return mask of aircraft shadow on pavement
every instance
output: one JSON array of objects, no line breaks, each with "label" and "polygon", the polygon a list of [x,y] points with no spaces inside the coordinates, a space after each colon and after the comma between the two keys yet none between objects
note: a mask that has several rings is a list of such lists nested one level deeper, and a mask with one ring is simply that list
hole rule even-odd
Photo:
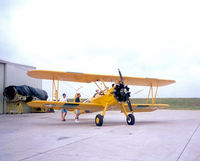
[{"label": "aircraft shadow on pavement", "polygon": [[[63,121],[57,119],[53,121],[53,120],[46,122],[47,121],[43,122],[43,121],[39,124],[37,125],[43,126],[47,126],[45,125],[52,126],[64,127],[67,126],[76,126],[80,127],[85,126],[96,127],[94,120],[95,119],[89,119],[83,118],[82,120],[81,118],[79,123],[75,123],[74,119],[65,119],[67,120],[63,122]],[[140,120],[136,121],[134,126],[139,126],[146,125],[146,126],[151,125],[155,125],[162,124],[160,125],[167,124],[173,124],[178,121],[179,122],[178,120],[150,120]],[[105,120],[103,124],[103,126],[128,126],[125,120]]]}]

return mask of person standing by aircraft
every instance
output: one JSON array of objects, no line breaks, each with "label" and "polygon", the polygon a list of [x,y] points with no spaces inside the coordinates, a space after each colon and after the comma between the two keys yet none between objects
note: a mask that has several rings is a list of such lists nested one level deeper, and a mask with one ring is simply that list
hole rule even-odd
[{"label": "person standing by aircraft", "polygon": [[[67,113],[67,109],[64,109],[64,107],[61,111],[61,119],[62,121],[66,121],[65,116],[66,118]],[[61,96],[63,96],[60,101],[61,102],[67,102],[66,94],[64,92],[63,95]]]},{"label": "person standing by aircraft", "polygon": [[[75,122],[78,123],[79,123],[79,120],[80,110],[76,109],[76,113]],[[77,98],[76,96],[75,102],[81,102],[81,98],[80,100],[81,94],[79,93],[77,93]]]}]

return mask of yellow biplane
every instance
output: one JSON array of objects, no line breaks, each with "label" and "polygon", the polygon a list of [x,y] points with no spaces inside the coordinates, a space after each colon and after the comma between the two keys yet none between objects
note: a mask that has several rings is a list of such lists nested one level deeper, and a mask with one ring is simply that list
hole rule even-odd
[{"label": "yellow biplane", "polygon": [[[168,107],[168,104],[155,104],[156,97],[159,86],[165,86],[176,82],[173,80],[169,80],[149,78],[144,78],[132,77],[124,76],[123,78],[119,69],[119,76],[90,74],[69,72],[63,72],[40,70],[33,70],[26,73],[31,77],[41,79],[47,79],[53,81],[52,86],[52,98],[56,95],[56,101],[32,101],[28,103],[29,106],[34,107],[48,108],[61,109],[65,108],[69,111],[73,111],[76,109],[78,109],[85,112],[85,113],[102,111],[102,114],[96,115],[95,122],[97,126],[103,126],[103,121],[106,111],[110,110],[115,111],[120,111],[124,113],[126,117],[127,125],[134,125],[135,121],[134,112],[150,112],[162,107]],[[94,82],[101,92],[97,95],[86,102],[59,102],[58,96],[59,86],[59,81],[69,81],[74,82],[89,83]],[[144,86],[148,86],[150,87],[146,104],[131,104],[130,99],[130,93],[129,89],[127,85]],[[105,82],[114,82],[110,89],[106,86]],[[102,82],[105,88],[106,89],[101,89],[97,82]],[[155,93],[153,92],[153,88],[156,88]],[[57,80],[57,85],[55,84]]]}]

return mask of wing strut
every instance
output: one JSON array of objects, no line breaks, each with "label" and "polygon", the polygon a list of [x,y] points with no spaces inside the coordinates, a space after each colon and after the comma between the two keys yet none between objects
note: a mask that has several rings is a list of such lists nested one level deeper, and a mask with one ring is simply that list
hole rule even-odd
[{"label": "wing strut", "polygon": [[57,80],[57,85],[56,87],[55,81],[53,78],[52,87],[52,101],[54,101],[54,97],[56,97],[56,101],[58,102],[59,88],[59,80]]},{"label": "wing strut", "polygon": [[94,82],[96,85],[100,90],[101,91],[103,91],[100,87],[96,82]]},{"label": "wing strut", "polygon": [[102,80],[101,80],[103,84],[107,91],[109,90],[107,86],[106,86],[104,81]]},{"label": "wing strut", "polygon": [[156,87],[156,91],[154,95],[153,91],[153,87],[151,83],[151,85],[148,93],[148,99],[147,97],[146,104],[148,104],[149,103],[150,95],[151,93],[152,97],[151,99],[153,101],[150,103],[154,104],[155,104],[157,94],[158,90],[158,84]]}]

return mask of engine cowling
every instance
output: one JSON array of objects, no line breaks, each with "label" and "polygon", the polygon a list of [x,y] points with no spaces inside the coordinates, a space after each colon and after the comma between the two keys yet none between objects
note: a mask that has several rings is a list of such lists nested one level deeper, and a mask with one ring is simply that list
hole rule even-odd
[{"label": "engine cowling", "polygon": [[121,102],[125,102],[128,101],[130,96],[131,92],[129,92],[129,89],[127,85],[124,86],[122,83],[118,83],[120,84],[116,85],[113,91],[114,97],[115,97],[117,101]]}]

